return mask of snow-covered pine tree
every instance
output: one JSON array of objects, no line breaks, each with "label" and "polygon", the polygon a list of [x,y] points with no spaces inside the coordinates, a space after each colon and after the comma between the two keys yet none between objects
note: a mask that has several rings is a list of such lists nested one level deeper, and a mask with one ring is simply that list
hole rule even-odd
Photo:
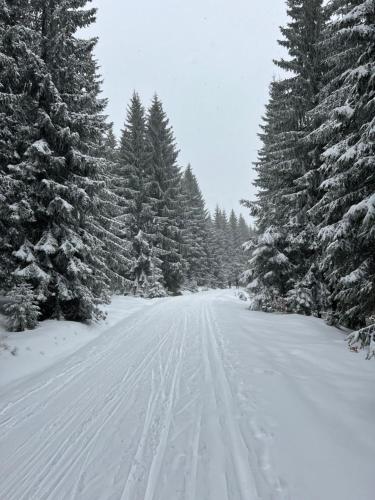
[{"label": "snow-covered pine tree", "polygon": [[96,211],[89,219],[88,228],[93,239],[93,244],[97,250],[95,258],[98,264],[97,269],[106,283],[110,292],[122,294],[127,293],[131,290],[132,284],[130,277],[133,264],[132,253],[132,246],[127,221],[123,219],[123,206],[127,204],[127,199],[120,197],[116,194],[117,178],[114,172],[117,164],[118,155],[117,142],[113,132],[113,127],[111,123],[102,139],[100,154],[103,159],[100,172],[98,177],[103,188],[98,192],[98,201]]},{"label": "snow-covered pine tree", "polygon": [[117,139],[114,132],[113,127],[113,123],[108,124],[108,130],[104,137],[104,152],[103,156],[112,163],[116,162],[118,158],[118,146]]},{"label": "snow-covered pine tree", "polygon": [[183,233],[184,247],[184,256],[187,262],[185,282],[185,287],[194,290],[198,286],[206,286],[210,284],[210,276],[209,247],[207,238],[208,226],[208,215],[203,197],[197,180],[189,164],[183,174],[182,185],[184,200],[184,229]]},{"label": "snow-covered pine tree", "polygon": [[218,278],[219,279],[218,286],[221,288],[227,288],[231,279],[231,268],[230,253],[229,249],[230,245],[230,235],[227,215],[225,211],[216,206],[213,219],[214,233],[214,243],[215,251],[220,267]]},{"label": "snow-covered pine tree", "polygon": [[165,292],[162,282],[161,261],[157,256],[153,245],[155,230],[153,222],[156,214],[156,209],[153,201],[150,197],[149,192],[153,182],[153,171],[149,161],[151,156],[150,149],[147,145],[145,112],[138,94],[134,93],[128,108],[126,122],[122,132],[117,160],[114,171],[115,175],[113,189],[120,200],[121,213],[118,219],[126,223],[129,233],[128,237],[132,244],[131,252],[133,263],[129,277],[132,283],[132,293],[147,297],[165,296]]},{"label": "snow-covered pine tree", "polygon": [[238,218],[238,228],[239,240],[240,244],[242,244],[247,241],[249,240],[249,239],[253,234],[253,230],[246,222],[244,217],[241,213]]},{"label": "snow-covered pine tree", "polygon": [[12,287],[14,279],[12,273],[17,269],[17,260],[13,254],[14,249],[20,247],[25,239],[24,226],[33,223],[34,218],[26,190],[26,184],[21,176],[13,170],[13,165],[19,163],[21,156],[31,144],[35,136],[35,130],[32,110],[34,105],[33,100],[25,90],[30,85],[30,78],[29,74],[34,66],[38,64],[33,48],[37,47],[38,40],[35,31],[27,28],[29,21],[32,17],[32,7],[20,0],[11,2],[1,2],[0,7],[0,295],[8,292]]},{"label": "snow-covered pine tree", "polygon": [[[286,28],[281,29],[284,39],[279,42],[288,52],[288,60],[275,61],[277,65],[291,74],[290,78],[284,80],[282,84],[287,86],[290,111],[296,118],[293,124],[294,129],[287,132],[295,137],[295,144],[284,153],[284,160],[290,162],[292,177],[289,181],[283,196],[288,218],[287,223],[287,254],[293,265],[293,273],[289,282],[294,285],[288,294],[287,302],[289,309],[296,312],[319,315],[325,300],[315,293],[317,287],[323,294],[324,284],[317,282],[323,278],[316,265],[319,255],[317,228],[308,210],[317,202],[319,194],[319,178],[318,169],[320,165],[319,157],[322,151],[322,145],[311,140],[310,133],[316,126],[316,115],[310,112],[317,104],[326,69],[321,41],[327,18],[327,11],[323,6],[323,0],[293,0],[288,3],[288,13],[290,20]],[[306,302],[306,293],[311,298]]]},{"label": "snow-covered pine tree", "polygon": [[[244,270],[242,267],[242,257],[243,253],[242,248],[242,244],[240,232],[239,225],[239,221],[233,209],[232,209],[229,216],[228,226],[229,234],[229,247],[228,247],[230,254],[230,281],[233,286],[238,283],[240,276]],[[246,242],[248,239],[249,235],[247,235]]]},{"label": "snow-covered pine tree", "polygon": [[326,53],[328,66],[327,83],[321,93],[321,100],[315,111],[322,123],[315,133],[317,139],[326,144],[321,169],[323,195],[312,211],[320,228],[320,235],[323,245],[322,269],[328,280],[332,317],[332,322],[339,322],[352,327],[363,326],[375,313],[375,259],[373,250],[375,241],[375,137],[374,133],[375,115],[375,2],[366,0],[335,0],[328,3],[333,16],[327,28],[323,45]]},{"label": "snow-covered pine tree", "polygon": [[248,255],[244,247],[245,244],[250,242],[250,240],[254,240],[256,236],[255,229],[247,224],[242,214],[240,214],[238,220],[238,234],[240,249],[240,257],[241,273],[241,277],[246,267],[248,259]]},{"label": "snow-covered pine tree", "polygon": [[177,165],[178,152],[176,146],[173,131],[159,98],[155,95],[147,116],[146,133],[149,156],[147,163],[147,169],[152,175],[152,180],[147,187],[147,194],[152,204],[152,209],[155,214],[154,219],[154,249],[156,253],[156,257],[160,258],[164,284],[167,290],[173,294],[178,293],[183,281],[185,262],[182,255],[183,250],[182,239],[183,215],[183,200],[180,169]]},{"label": "snow-covered pine tree", "polygon": [[214,222],[210,213],[207,222],[207,242],[208,246],[209,268],[209,286],[213,288],[224,288],[226,285],[223,269],[222,253],[220,244],[218,236]]},{"label": "snow-covered pine tree", "polygon": [[375,357],[375,326],[374,317],[369,317],[369,325],[360,329],[349,334],[347,338],[349,348],[357,350],[360,349],[366,349],[367,351],[366,359],[369,360]]},{"label": "snow-covered pine tree", "polygon": [[[250,273],[253,284],[256,279],[262,296],[266,295],[266,290],[261,291],[263,275],[275,276],[277,283],[264,283],[273,288],[277,307],[288,302],[286,294],[295,287],[294,296],[305,289],[304,280],[315,260],[316,250],[314,227],[309,219],[308,210],[316,200],[316,190],[311,183],[318,155],[314,147],[304,140],[310,129],[308,113],[316,104],[323,71],[321,51],[317,47],[325,20],[322,0],[287,0],[289,22],[286,27],[281,29],[284,38],[278,43],[287,49],[289,57],[275,62],[284,70],[291,73],[290,77],[271,83],[270,98],[260,136],[263,144],[256,167],[258,178],[255,184],[260,190],[257,201],[249,205],[257,221],[260,249],[264,249],[264,241],[277,241],[277,251],[283,255],[283,260],[271,258],[266,274],[263,259],[259,275],[256,267],[258,259],[252,259],[253,268]],[[288,269],[288,274],[277,270],[280,264]],[[285,281],[280,288],[280,276],[284,276]],[[285,295],[277,298],[275,294],[277,290]],[[270,234],[277,235],[277,238],[270,238]],[[299,281],[304,281],[304,286],[299,285]],[[291,308],[294,302],[289,302]]]},{"label": "snow-covered pine tree", "polygon": [[243,201],[243,205],[249,208],[256,221],[257,234],[245,246],[245,251],[251,255],[248,268],[244,273],[243,278],[254,295],[253,307],[268,311],[285,309],[285,302],[286,294],[292,286],[289,281],[289,277],[292,271],[292,264],[289,260],[286,225],[288,221],[288,212],[283,201],[284,188],[291,179],[289,169],[284,166],[281,151],[290,149],[291,145],[285,138],[284,130],[289,129],[289,108],[287,104],[285,87],[274,81],[270,88],[270,99],[267,105],[260,136],[263,146],[259,153],[258,162],[254,165],[258,176],[254,184],[258,189],[256,202]]},{"label": "snow-covered pine tree", "polygon": [[[33,0],[27,3],[28,16],[17,20],[20,33],[28,32],[28,44],[22,43],[22,49],[27,51],[26,63],[28,81],[23,90],[23,98],[30,106],[22,108],[21,125],[30,135],[30,139],[8,170],[13,182],[25,184],[26,198],[30,211],[30,221],[22,223],[23,243],[13,249],[19,265],[14,274],[20,281],[32,284],[37,293],[43,317],[62,317],[74,320],[86,320],[100,315],[98,305],[108,287],[104,279],[104,270],[99,269],[100,262],[96,255],[95,241],[87,229],[89,218],[95,213],[101,184],[98,179],[102,163],[98,150],[106,127],[102,112],[106,103],[98,99],[99,87],[93,55],[96,40],[82,40],[74,36],[77,30],[92,23],[96,14],[94,9],[85,10],[86,0],[49,0],[45,2]],[[13,19],[8,26],[11,32],[15,30]]]},{"label": "snow-covered pine tree", "polygon": [[277,228],[273,226],[269,226],[265,231],[259,233],[256,239],[245,243],[245,250],[251,253],[251,257],[249,261],[249,268],[243,273],[243,279],[247,284],[247,288],[253,294],[252,309],[257,310],[261,310],[265,312],[282,311],[286,309],[285,299],[289,290],[289,276],[292,270],[290,261],[284,252],[285,243],[285,239],[284,235],[279,233]]},{"label": "snow-covered pine tree", "polygon": [[40,310],[37,297],[33,288],[30,284],[24,283],[15,283],[10,291],[8,295],[9,299],[9,303],[5,307],[5,313],[7,317],[7,325],[9,330],[17,332],[35,328],[38,323],[38,319],[40,315]]}]

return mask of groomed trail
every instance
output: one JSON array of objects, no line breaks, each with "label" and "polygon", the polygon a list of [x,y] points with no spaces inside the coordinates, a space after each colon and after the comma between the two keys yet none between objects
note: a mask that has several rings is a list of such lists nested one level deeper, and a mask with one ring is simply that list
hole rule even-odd
[{"label": "groomed trail", "polygon": [[372,500],[375,458],[374,393],[375,371],[373,364],[365,362],[362,355],[347,352],[343,335],[318,319],[250,312],[232,290],[207,292],[158,301],[119,323],[74,354],[42,372],[2,388],[0,395],[0,499],[5,500],[100,500]]}]

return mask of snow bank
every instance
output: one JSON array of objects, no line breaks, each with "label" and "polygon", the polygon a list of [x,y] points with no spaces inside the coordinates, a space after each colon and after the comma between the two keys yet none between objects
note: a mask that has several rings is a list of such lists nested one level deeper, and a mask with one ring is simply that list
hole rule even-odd
[{"label": "snow bank", "polygon": [[15,333],[6,332],[4,317],[0,317],[0,387],[23,377],[29,376],[45,369],[61,359],[65,358],[78,350],[119,322],[142,309],[155,303],[159,299],[147,300],[140,298],[116,296],[110,305],[105,307],[107,319],[98,323],[84,324],[75,322],[50,320],[41,322],[35,330]]}]

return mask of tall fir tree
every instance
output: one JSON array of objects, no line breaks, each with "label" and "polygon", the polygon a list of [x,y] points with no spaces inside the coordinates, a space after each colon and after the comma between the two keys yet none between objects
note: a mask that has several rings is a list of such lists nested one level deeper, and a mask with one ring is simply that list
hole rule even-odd
[{"label": "tall fir tree", "polygon": [[232,209],[229,216],[228,227],[229,245],[228,249],[229,251],[230,265],[231,269],[229,279],[231,284],[235,285],[239,280],[239,278],[243,270],[242,268],[241,261],[242,251],[241,246],[243,242],[241,242],[240,234],[239,229],[239,222],[237,217],[233,209]]},{"label": "tall fir tree", "polygon": [[[261,137],[263,145],[256,168],[258,175],[256,184],[260,190],[257,201],[249,205],[253,214],[257,219],[257,225],[260,233],[258,246],[251,261],[252,268],[247,275],[255,278],[250,280],[262,297],[266,288],[273,289],[272,298],[267,294],[267,309],[293,309],[297,307],[295,300],[301,290],[301,296],[298,300],[299,309],[306,294],[305,276],[314,269],[317,254],[316,233],[308,211],[316,201],[317,191],[312,181],[318,166],[319,150],[306,139],[312,127],[309,113],[316,105],[323,76],[324,66],[322,52],[318,45],[325,23],[325,13],[322,0],[287,0],[289,23],[282,29],[283,39],[278,43],[287,49],[289,58],[276,61],[276,65],[292,75],[272,84]],[[305,312],[308,314],[318,309],[318,305],[312,304],[312,295],[306,303]]]},{"label": "tall fir tree", "polygon": [[151,154],[146,133],[146,122],[145,111],[138,95],[134,93],[128,108],[127,117],[121,137],[118,159],[115,169],[115,190],[118,196],[122,201],[122,212],[121,219],[125,221],[129,231],[129,238],[132,243],[132,254],[133,264],[129,278],[132,282],[132,290],[134,294],[148,297],[164,296],[165,292],[162,282],[161,261],[157,256],[153,245],[155,234],[154,219],[156,215],[156,207],[150,193],[154,180],[154,171],[150,163]]},{"label": "tall fir tree", "polygon": [[115,174],[115,169],[118,157],[117,142],[113,132],[113,125],[109,124],[108,129],[102,140],[100,151],[103,159],[102,166],[98,177],[102,187],[98,195],[97,209],[94,214],[90,217],[88,227],[96,249],[96,257],[97,267],[107,285],[109,292],[122,294],[130,292],[132,284],[130,277],[133,264],[130,234],[127,222],[123,217],[123,208],[129,201],[117,195],[116,190],[118,179]]},{"label": "tall fir tree", "polygon": [[195,290],[197,286],[207,286],[210,282],[210,269],[209,246],[207,241],[208,221],[208,215],[203,197],[196,178],[189,164],[183,175],[182,184],[184,199],[184,228],[183,232],[184,248],[184,257],[187,262],[185,287]]},{"label": "tall fir tree", "polygon": [[375,92],[375,2],[363,0],[333,0],[328,5],[331,16],[322,45],[326,53],[328,70],[326,84],[320,94],[320,102],[313,111],[320,125],[311,135],[325,146],[320,169],[321,197],[311,211],[320,230],[319,234],[322,244],[322,254],[320,270],[326,276],[329,292],[331,319],[333,323],[343,323],[351,327],[362,326],[371,321],[375,313],[374,289],[375,285],[375,263],[373,250],[375,239],[375,176],[374,172],[375,156],[374,124],[375,108],[374,96]]},{"label": "tall fir tree", "polygon": [[27,193],[27,184],[20,174],[13,170],[13,166],[19,163],[21,157],[36,137],[32,110],[34,106],[34,101],[31,95],[26,90],[30,85],[30,75],[39,68],[39,63],[37,54],[39,38],[35,30],[26,28],[33,16],[33,11],[29,2],[26,6],[22,1],[0,3],[0,284],[0,293],[6,293],[11,289],[14,279],[13,274],[17,267],[17,260],[13,253],[15,249],[20,247],[24,240],[24,226],[34,221],[33,213]]},{"label": "tall fir tree", "polygon": [[[257,232],[255,239],[251,239],[245,246],[246,253],[251,255],[248,268],[243,276],[254,296],[253,307],[260,310],[271,311],[282,307],[282,301],[290,287],[288,282],[291,272],[292,265],[287,252],[287,232],[285,226],[287,215],[282,199],[285,180],[282,164],[283,159],[279,152],[289,148],[290,144],[285,145],[284,132],[289,126],[289,115],[285,95],[285,88],[274,81],[270,88],[270,98],[261,127],[262,131],[260,135],[263,145],[259,153],[258,161],[255,166],[257,177],[255,184],[258,190],[256,203],[242,202],[245,206],[249,207],[256,220]],[[288,180],[290,179],[288,170]]]},{"label": "tall fir tree", "polygon": [[183,219],[183,200],[181,184],[181,173],[177,163],[178,153],[175,142],[174,134],[160,100],[155,95],[148,113],[146,130],[147,144],[149,155],[147,163],[147,169],[151,176],[151,181],[147,187],[147,194],[150,200],[154,214],[154,248],[156,252],[156,257],[161,260],[161,267],[165,287],[172,294],[178,293],[183,282],[185,263],[182,255],[183,249],[182,237]]},{"label": "tall fir tree", "polygon": [[[102,163],[98,149],[106,128],[103,110],[106,102],[98,98],[100,88],[93,53],[96,41],[79,39],[75,35],[76,31],[92,23],[95,18],[95,9],[85,9],[86,1],[66,0],[61,1],[51,0],[44,2],[34,0],[27,3],[27,20],[23,16],[6,20],[4,28],[8,35],[16,31],[29,39],[18,44],[18,50],[26,51],[27,84],[23,87],[21,99],[30,104],[22,107],[19,125],[27,137],[7,171],[8,181],[25,187],[25,199],[11,205],[14,217],[18,218],[23,240],[12,252],[19,264],[13,275],[14,279],[32,284],[37,293],[43,317],[64,317],[75,320],[90,319],[99,315],[98,303],[102,301],[108,288],[96,258],[93,238],[87,229],[87,224],[97,207],[97,196],[102,187],[98,179]],[[17,215],[26,204],[28,212],[28,220]]]}]

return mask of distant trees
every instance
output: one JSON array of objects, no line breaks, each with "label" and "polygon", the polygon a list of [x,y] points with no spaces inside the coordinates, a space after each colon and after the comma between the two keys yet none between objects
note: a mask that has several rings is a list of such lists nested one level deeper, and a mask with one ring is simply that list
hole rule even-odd
[{"label": "distant trees", "polygon": [[216,256],[216,260],[219,264],[215,278],[217,285],[226,287],[230,284],[234,285],[239,282],[243,271],[245,262],[244,257],[245,256],[243,246],[252,234],[252,229],[244,220],[243,216],[237,217],[233,210],[230,212],[229,220],[226,212],[217,206],[213,218],[213,244],[212,242],[213,251]]},{"label": "distant trees", "polygon": [[233,211],[228,222],[226,213],[218,209],[212,220],[208,212],[197,180],[190,165],[182,172],[178,165],[178,153],[173,132],[160,100],[156,95],[146,112],[138,95],[134,94],[129,105],[126,121],[115,157],[113,172],[112,189],[118,198],[121,214],[116,217],[116,221],[123,220],[127,230],[124,240],[132,246],[131,254],[132,265],[127,277],[131,285],[128,292],[145,297],[153,297],[179,293],[182,288],[195,291],[199,287],[227,287],[230,282],[234,284],[241,273],[245,262],[242,244],[248,240],[251,230],[241,215],[238,220]]},{"label": "distant trees", "polygon": [[272,83],[261,134],[262,146],[256,166],[258,194],[255,202],[246,202],[257,222],[257,239],[247,246],[251,251],[250,265],[246,274],[249,286],[255,294],[254,307],[265,310],[286,310],[319,316],[323,313],[331,323],[341,323],[351,327],[362,326],[371,321],[375,312],[374,289],[375,282],[374,239],[374,115],[374,84],[375,64],[374,60],[375,2],[332,0],[325,7],[322,0],[287,0],[289,23],[282,31],[283,37],[281,44],[286,48],[289,57],[275,63],[291,75]]}]

